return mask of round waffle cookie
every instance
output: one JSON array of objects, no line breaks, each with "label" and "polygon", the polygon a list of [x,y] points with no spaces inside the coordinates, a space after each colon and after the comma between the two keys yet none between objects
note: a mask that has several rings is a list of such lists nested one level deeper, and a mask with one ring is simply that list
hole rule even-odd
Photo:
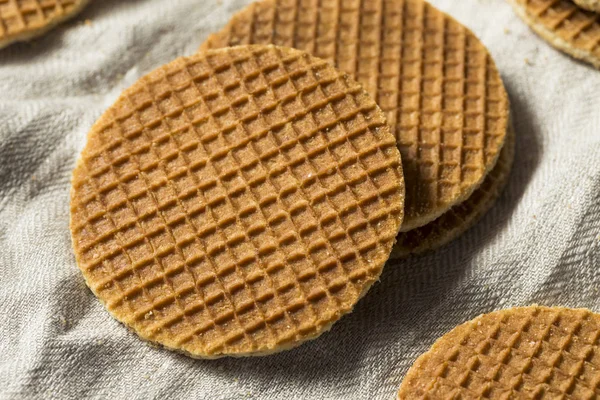
[{"label": "round waffle cookie", "polygon": [[574,0],[575,3],[582,8],[592,11],[596,12],[600,12],[600,0]]},{"label": "round waffle cookie", "polygon": [[407,257],[412,254],[418,254],[436,249],[441,247],[459,236],[471,227],[493,206],[500,195],[509,178],[514,156],[515,135],[513,127],[510,125],[505,144],[502,149],[498,160],[494,168],[488,174],[483,183],[467,200],[453,208],[434,221],[426,225],[407,232],[400,233],[397,237],[397,241],[392,250],[391,259],[399,259]]},{"label": "round waffle cookie", "polygon": [[428,352],[419,357],[406,376],[400,388],[399,399],[588,399],[600,398],[600,348],[598,342],[600,334],[600,316],[587,310],[532,306],[505,310],[483,315],[454,329],[438,340]]},{"label": "round waffle cookie", "polygon": [[600,69],[600,15],[580,8],[569,0],[509,0],[512,4],[515,11],[534,31],[556,48],[576,58],[591,64]]},{"label": "round waffle cookie", "polygon": [[15,42],[22,41],[26,41],[43,34],[60,23],[76,15],[82,10],[89,0],[0,0],[0,48],[5,47]]},{"label": "round waffle cookie", "polygon": [[251,43],[271,43],[300,49],[335,63],[339,68],[355,77],[377,101],[396,135],[402,159],[406,183],[405,219],[401,230],[406,231],[425,225],[468,198],[494,166],[505,139],[509,114],[509,101],[500,76],[488,51],[470,31],[452,18],[422,0],[265,0],[252,4],[237,14],[222,31],[209,37],[199,50]]},{"label": "round waffle cookie", "polygon": [[320,335],[352,308],[378,278],[391,251],[403,217],[403,181],[400,156],[382,111],[358,83],[326,62],[298,50],[268,46],[243,46],[212,51],[179,59],[147,75],[122,94],[93,127],[73,174],[71,201],[71,231],[77,262],[90,288],[115,317],[146,339],[197,357],[263,355],[287,349]]}]

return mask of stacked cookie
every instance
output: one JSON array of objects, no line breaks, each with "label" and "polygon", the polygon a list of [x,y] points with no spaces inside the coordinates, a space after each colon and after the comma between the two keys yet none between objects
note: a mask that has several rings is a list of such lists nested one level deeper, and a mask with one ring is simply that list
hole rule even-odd
[{"label": "stacked cookie", "polygon": [[470,31],[452,18],[422,0],[397,0],[368,2],[328,0],[317,2],[298,2],[283,0],[264,0],[252,4],[234,16],[223,30],[210,36],[199,50],[254,43],[271,43],[299,48],[329,61],[357,79],[381,107],[396,138],[402,157],[406,187],[405,217],[392,257],[397,258],[439,247],[466,230],[494,203],[507,179],[512,161],[514,140],[510,132],[508,98],[499,74],[488,51]]},{"label": "stacked cookie", "polygon": [[510,0],[517,14],[537,33],[555,47],[575,58],[580,59],[600,69],[600,0],[551,0]]},{"label": "stacked cookie", "polygon": [[386,260],[437,248],[467,229],[494,203],[507,179],[512,160],[514,140],[506,91],[489,52],[468,29],[422,0],[394,0],[363,2],[328,0],[303,4],[284,0],[262,0],[239,12],[223,30],[210,36],[195,56],[179,59],[150,73],[124,92],[93,127],[73,174],[71,229],[76,258],[90,288],[115,317],[146,339],[197,357],[261,355],[287,349],[320,335],[351,309],[379,277]]}]

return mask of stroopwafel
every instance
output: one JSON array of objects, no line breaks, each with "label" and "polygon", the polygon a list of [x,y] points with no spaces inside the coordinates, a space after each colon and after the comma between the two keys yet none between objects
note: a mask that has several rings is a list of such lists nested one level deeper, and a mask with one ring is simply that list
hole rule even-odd
[{"label": "stroopwafel", "polygon": [[422,0],[264,0],[252,4],[234,16],[224,29],[208,38],[199,50],[251,43],[270,43],[298,48],[335,63],[340,69],[357,78],[382,108],[396,136],[402,158],[406,184],[405,218],[401,231],[408,231],[427,224],[470,197],[494,166],[506,136],[509,114],[509,100],[500,76],[488,51],[470,31],[452,18]]},{"label": "stroopwafel", "polygon": [[92,128],[73,174],[71,201],[71,231],[77,262],[90,288],[114,316],[144,338],[195,357],[262,355],[287,349],[320,335],[352,308],[378,278],[388,257],[403,217],[403,181],[400,156],[382,111],[357,82],[324,61],[297,50],[268,46],[245,46],[211,51],[175,61],[148,74],[123,93]]},{"label": "stroopwafel", "polygon": [[0,0],[0,48],[5,47],[15,42],[22,41],[26,41],[43,34],[60,23],[76,15],[82,10],[89,0]]},{"label": "stroopwafel", "polygon": [[600,333],[600,316],[588,310],[532,306],[505,310],[483,315],[452,330],[437,341],[428,352],[419,357],[404,379],[399,392],[399,399],[530,399],[595,399],[600,397],[600,348],[598,344]]},{"label": "stroopwafel", "polygon": [[600,15],[580,8],[569,0],[509,0],[517,14],[540,36],[558,49],[576,58],[591,64],[600,69]]}]

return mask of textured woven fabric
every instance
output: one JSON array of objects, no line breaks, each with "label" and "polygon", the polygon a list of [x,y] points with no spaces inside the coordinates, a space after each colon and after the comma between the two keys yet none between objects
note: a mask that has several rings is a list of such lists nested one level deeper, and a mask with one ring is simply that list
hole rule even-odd
[{"label": "textured woven fabric", "polygon": [[481,222],[456,241],[438,251],[387,265],[380,280],[350,315],[340,320],[329,333],[292,351],[258,359],[197,360],[148,345],[113,319],[87,288],[74,260],[68,228],[70,176],[90,126],[122,91],[142,75],[180,55],[192,54],[209,33],[223,26],[231,14],[248,4],[250,0],[99,0],[90,4],[76,21],[65,24],[34,43],[12,46],[0,52],[0,398],[127,398],[294,399],[313,398],[392,399],[412,362],[445,332],[483,312],[530,303],[582,307],[600,311],[600,113],[600,73],[556,51],[530,31],[504,0],[455,1],[435,0],[431,2],[474,30],[495,58],[511,98],[517,138],[515,164],[507,189]]}]

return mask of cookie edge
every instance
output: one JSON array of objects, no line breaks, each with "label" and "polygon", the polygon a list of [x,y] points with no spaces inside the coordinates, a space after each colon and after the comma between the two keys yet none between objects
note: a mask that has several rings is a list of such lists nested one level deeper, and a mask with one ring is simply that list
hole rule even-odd
[{"label": "cookie edge", "polygon": [[403,393],[405,382],[414,375],[418,377],[418,371],[422,365],[426,363],[437,348],[443,344],[446,340],[458,335],[466,329],[479,322],[484,318],[490,316],[500,316],[507,313],[524,312],[539,310],[541,311],[574,312],[584,312],[600,316],[588,308],[572,308],[560,306],[548,306],[533,304],[528,306],[519,306],[502,309],[480,314],[474,318],[454,327],[441,336],[423,353],[417,358],[406,373],[398,390],[396,399],[401,400],[407,399]]},{"label": "cookie edge", "polygon": [[[392,261],[404,259],[414,255],[418,255],[436,250],[448,244],[458,238],[478,223],[496,203],[502,194],[510,178],[515,156],[516,133],[512,122],[509,122],[505,143],[500,152],[499,160],[506,156],[506,170],[498,180],[491,190],[495,193],[484,202],[478,205],[480,207],[473,210],[472,219],[466,223],[458,225],[454,229],[446,231],[444,235],[435,237],[431,240],[425,240],[425,242],[416,247],[411,248],[394,245],[390,258]],[[444,214],[438,218],[429,224],[435,224]],[[411,231],[406,232],[400,232],[399,234],[407,234]],[[506,155],[501,153],[507,151]],[[496,167],[500,164],[496,163]],[[463,204],[465,202],[456,205]]]},{"label": "cookie edge", "polygon": [[600,69],[600,58],[593,56],[592,53],[575,47],[570,43],[559,37],[556,33],[549,29],[537,19],[528,13],[526,7],[522,5],[516,0],[507,0],[512,6],[515,12],[530,28],[532,30],[553,47],[570,56],[575,59],[591,64],[595,68]]},{"label": "cookie edge", "polygon": [[27,42],[44,35],[61,24],[78,16],[89,3],[92,0],[80,0],[79,6],[78,6],[71,12],[51,21],[44,27],[20,33],[5,40],[0,40],[0,50],[1,50],[13,44],[21,42]]}]

